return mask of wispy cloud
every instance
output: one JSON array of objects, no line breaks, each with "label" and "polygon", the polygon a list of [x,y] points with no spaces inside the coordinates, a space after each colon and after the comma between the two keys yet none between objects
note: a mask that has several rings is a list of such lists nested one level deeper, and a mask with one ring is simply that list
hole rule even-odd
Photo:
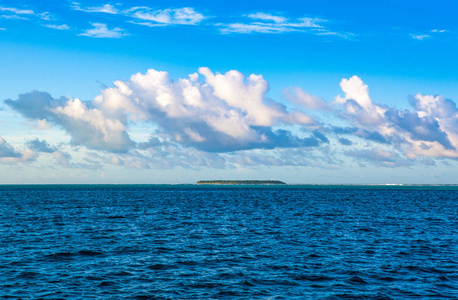
[{"label": "wispy cloud", "polygon": [[306,32],[318,35],[332,35],[344,38],[349,38],[354,35],[350,33],[341,33],[328,30],[324,25],[327,21],[319,18],[314,18],[304,17],[291,20],[281,15],[276,15],[259,12],[253,14],[243,16],[251,20],[247,22],[223,23],[216,24],[220,29],[221,32],[226,34],[231,33],[240,33],[244,34],[257,33],[274,33],[297,32]]},{"label": "wispy cloud", "polygon": [[173,25],[195,25],[201,22],[205,18],[202,14],[197,12],[191,7],[187,7],[175,9],[153,10],[147,7],[134,7],[125,11],[126,14],[132,17],[140,20],[149,21],[160,24]]},{"label": "wispy cloud", "polygon": [[414,39],[422,41],[433,37],[433,36],[437,36],[440,34],[447,33],[448,31],[444,29],[433,29],[428,32],[429,33],[419,34],[410,34],[410,37]]},{"label": "wispy cloud", "polygon": [[[348,39],[354,37],[353,33],[333,31],[328,29],[323,25],[328,21],[323,19],[306,17],[291,19],[279,14],[272,14],[261,12],[257,12],[241,16],[245,19],[243,22],[229,22],[223,23],[219,22],[207,23],[218,28],[220,32],[225,34],[234,33],[250,34],[251,33],[274,33],[297,32],[306,32],[318,35],[325,35],[338,37]],[[116,6],[109,4],[91,7],[84,7],[75,2],[72,6],[73,10],[89,13],[101,13],[116,14],[128,18],[127,22],[134,24],[150,27],[161,27],[175,25],[198,25],[210,17],[206,16],[192,7],[156,9],[145,6],[137,6],[129,8],[122,8],[119,3]]]},{"label": "wispy cloud", "polygon": [[410,34],[410,35],[413,39],[422,40],[432,37],[430,35],[426,34],[417,35],[415,34]]},{"label": "wispy cloud", "polygon": [[161,23],[146,22],[132,21],[128,21],[129,23],[143,26],[150,27],[162,27],[167,26],[167,24]]},{"label": "wispy cloud", "polygon": [[293,22],[291,22],[285,17],[277,15],[273,15],[259,12],[260,13],[251,14],[244,17],[246,17],[252,20],[252,21],[245,23],[240,23],[218,24],[221,28],[221,33],[280,33],[294,31],[303,31],[306,29],[324,28],[320,23],[325,22],[326,21],[316,18],[301,18],[297,19]]},{"label": "wispy cloud", "polygon": [[19,9],[11,7],[0,7],[0,11],[3,12],[8,12],[17,15],[33,15],[35,14],[33,10],[27,9]]},{"label": "wispy cloud", "polygon": [[85,36],[97,38],[113,38],[117,39],[126,36],[130,35],[124,31],[123,29],[117,27],[112,29],[108,29],[107,25],[102,23],[92,23],[92,24],[94,28],[86,30],[86,31],[78,35],[83,36]]},{"label": "wispy cloud", "polygon": [[20,9],[12,7],[0,7],[0,12],[3,12],[0,16],[2,18],[7,19],[28,20],[29,20],[28,16],[34,16],[35,14],[33,10],[27,9]]},{"label": "wispy cloud", "polygon": [[276,23],[285,23],[287,20],[288,19],[282,16],[277,16],[269,14],[258,12],[259,13],[251,14],[247,15],[248,18],[267,21],[272,21]]},{"label": "wispy cloud", "polygon": [[43,12],[45,13],[41,13],[38,15],[42,20],[49,21],[50,21],[52,17],[50,13],[48,12]]},{"label": "wispy cloud", "polygon": [[21,20],[29,20],[29,18],[23,17],[19,15],[0,15],[0,18],[5,19],[9,19],[14,20],[12,19]]},{"label": "wispy cloud", "polygon": [[67,30],[71,28],[68,25],[64,24],[60,25],[50,24],[43,24],[44,27],[46,27],[58,30]]},{"label": "wispy cloud", "polygon": [[49,20],[51,19],[51,15],[49,12],[37,13],[30,9],[20,9],[13,7],[0,7],[0,12],[3,12],[0,16],[1,18],[10,19],[29,20],[29,17],[37,17],[43,20]]},{"label": "wispy cloud", "polygon": [[100,13],[117,14],[121,12],[116,8],[113,6],[109,4],[106,4],[102,6],[98,7],[87,7],[85,8],[81,7],[79,3],[75,2],[72,3],[72,8],[77,11],[81,11],[91,13]]},{"label": "wispy cloud", "polygon": [[131,18],[130,24],[131,23],[152,27],[170,25],[194,25],[198,24],[205,19],[204,15],[196,11],[193,7],[174,8],[170,8],[159,10],[144,6],[133,7],[125,9],[117,8],[110,4],[106,4],[99,7],[81,7],[79,3],[73,3],[72,8],[75,10],[90,13],[98,13],[119,14]]},{"label": "wispy cloud", "polygon": [[230,24],[218,24],[222,27],[221,30],[222,33],[247,33],[245,34],[254,33],[280,33],[292,31],[299,31],[294,28],[290,28],[282,26],[278,26],[274,24],[255,24],[233,23]]}]

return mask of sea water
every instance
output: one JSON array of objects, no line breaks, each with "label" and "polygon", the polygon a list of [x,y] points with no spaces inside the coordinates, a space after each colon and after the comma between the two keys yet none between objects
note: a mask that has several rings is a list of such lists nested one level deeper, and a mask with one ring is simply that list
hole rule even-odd
[{"label": "sea water", "polygon": [[271,299],[458,299],[458,187],[408,186],[203,186],[185,185],[93,186],[0,186],[0,298],[31,299]]}]

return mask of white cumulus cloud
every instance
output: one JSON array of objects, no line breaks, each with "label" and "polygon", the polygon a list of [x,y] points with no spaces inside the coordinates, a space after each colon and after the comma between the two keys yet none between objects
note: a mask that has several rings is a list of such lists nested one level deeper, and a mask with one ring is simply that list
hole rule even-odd
[{"label": "white cumulus cloud", "polygon": [[362,125],[379,125],[383,120],[382,116],[385,111],[384,109],[374,103],[369,97],[368,88],[358,76],[354,76],[349,79],[342,79],[340,86],[345,95],[346,96],[337,96],[335,101],[343,105],[346,114],[353,117],[356,122]]},{"label": "white cumulus cloud", "polygon": [[[94,99],[93,105],[111,116],[148,121],[158,124],[177,142],[209,151],[224,151],[242,148],[275,147],[278,136],[271,127],[280,123],[309,124],[313,122],[311,118],[302,113],[293,114],[287,111],[285,107],[275,102],[268,102],[265,96],[269,86],[261,75],[250,75],[247,79],[239,71],[230,71],[224,74],[214,73],[207,68],[200,68],[199,73],[204,76],[205,82],[200,82],[198,74],[191,74],[189,78],[173,81],[166,72],[150,70],[145,74],[134,74],[128,82],[116,81],[114,87],[103,90],[101,95]],[[283,135],[285,146],[289,143],[301,143],[300,139],[296,140],[292,137]]]}]

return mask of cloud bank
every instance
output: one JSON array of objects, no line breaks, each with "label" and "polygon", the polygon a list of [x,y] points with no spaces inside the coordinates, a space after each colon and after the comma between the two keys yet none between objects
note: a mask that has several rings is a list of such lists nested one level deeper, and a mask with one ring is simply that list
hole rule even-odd
[{"label": "cloud bank", "polygon": [[[104,163],[134,168],[160,168],[209,166],[214,167],[227,167],[241,165],[288,165],[292,166],[319,165],[326,167],[335,167],[350,159],[386,167],[409,166],[416,163],[430,163],[433,158],[458,158],[458,110],[454,101],[438,96],[416,94],[410,97],[411,110],[401,110],[374,102],[369,95],[369,87],[357,76],[342,79],[340,84],[343,94],[338,96],[331,102],[310,94],[298,87],[286,89],[284,95],[290,102],[288,106],[267,96],[269,85],[262,75],[251,75],[247,77],[235,70],[224,73],[216,73],[202,66],[198,72],[174,81],[167,72],[150,69],[145,73],[134,74],[127,81],[116,81],[91,101],[83,101],[77,98],[67,97],[56,99],[46,92],[33,91],[19,96],[16,100],[4,100],[8,106],[26,118],[38,123],[44,128],[51,126],[64,130],[69,136],[68,145],[106,153],[96,159]],[[35,153],[49,153],[63,165],[70,166],[71,156],[42,140],[34,139],[25,144],[27,151]],[[0,143],[0,155],[3,161],[26,161],[25,156],[2,139]],[[136,123],[150,129],[148,139],[134,138]],[[267,16],[256,16],[267,18],[275,23],[284,21]],[[329,117],[324,120],[318,116],[324,114]]]},{"label": "cloud bank", "polygon": [[[314,137],[300,137],[286,130],[273,128],[277,125],[304,125],[313,123],[313,119],[299,111],[288,111],[284,105],[266,98],[265,94],[268,90],[268,84],[261,75],[250,75],[247,79],[240,72],[230,71],[225,74],[213,73],[207,68],[200,68],[198,73],[191,74],[188,78],[173,81],[166,72],[150,70],[145,74],[134,74],[129,81],[115,81],[113,87],[105,89],[92,102],[84,102],[79,99],[65,98],[55,99],[47,93],[35,91],[21,95],[16,101],[8,100],[4,102],[27,118],[52,123],[67,131],[72,136],[72,144],[85,146],[91,149],[115,152],[125,152],[136,147],[135,143],[130,139],[127,129],[129,122],[143,121],[159,127],[169,140],[184,146],[189,146],[208,152],[225,152],[246,149],[269,149],[280,147],[317,146],[321,141]],[[203,81],[199,81],[199,76],[203,77]]]}]

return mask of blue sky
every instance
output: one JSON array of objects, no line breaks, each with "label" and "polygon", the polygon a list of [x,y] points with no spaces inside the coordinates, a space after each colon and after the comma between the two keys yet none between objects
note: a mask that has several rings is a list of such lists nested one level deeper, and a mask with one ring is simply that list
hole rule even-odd
[{"label": "blue sky", "polygon": [[457,183],[456,159],[458,155],[457,67],[458,25],[454,15],[458,8],[456,1],[235,1],[228,2],[196,1],[191,4],[181,1],[40,1],[1,1],[0,6],[0,79],[0,181],[4,183],[190,183],[202,179],[277,179],[292,183]]}]

